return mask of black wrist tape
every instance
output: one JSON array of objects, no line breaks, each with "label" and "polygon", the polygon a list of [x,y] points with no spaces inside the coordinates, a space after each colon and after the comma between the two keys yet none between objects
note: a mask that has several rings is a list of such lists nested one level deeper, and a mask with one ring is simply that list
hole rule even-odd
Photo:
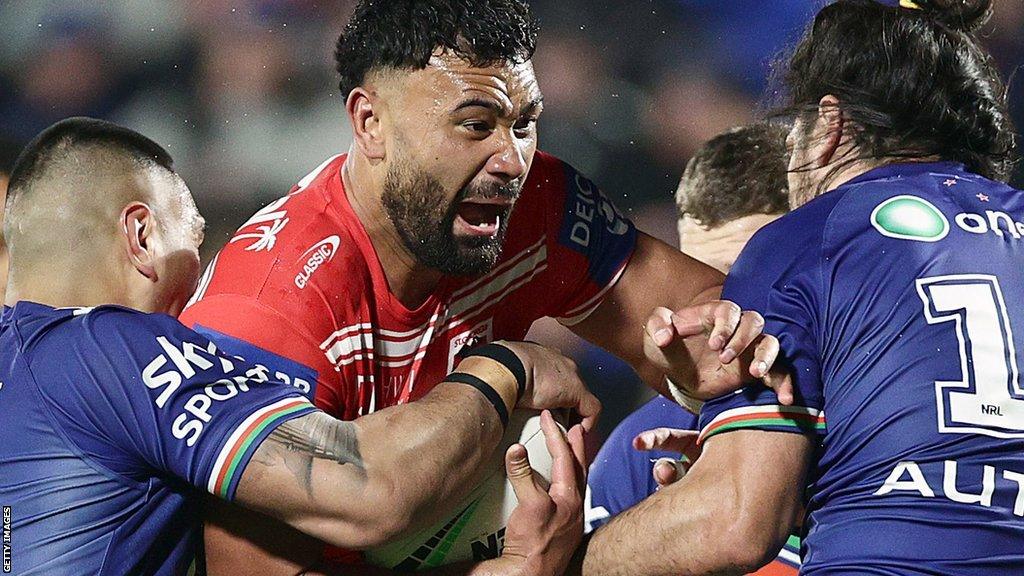
[{"label": "black wrist tape", "polygon": [[455,372],[448,375],[445,379],[446,382],[453,382],[465,384],[473,387],[480,391],[487,400],[491,403],[498,415],[503,427],[507,427],[509,420],[509,413],[504,401],[499,393],[485,381],[478,377],[471,374],[459,372]]},{"label": "black wrist tape", "polygon": [[513,374],[516,379],[517,385],[517,397],[521,398],[524,394],[526,385],[526,374],[524,364],[514,352],[508,348],[499,344],[489,343],[472,349],[465,357],[465,358],[476,356],[489,358],[503,365]]}]

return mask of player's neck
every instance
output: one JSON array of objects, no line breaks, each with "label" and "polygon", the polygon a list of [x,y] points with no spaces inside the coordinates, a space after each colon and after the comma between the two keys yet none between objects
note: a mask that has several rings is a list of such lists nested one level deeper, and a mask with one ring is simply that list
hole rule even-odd
[{"label": "player's neck", "polygon": [[919,158],[908,158],[896,156],[872,158],[865,158],[854,161],[829,175],[828,180],[824,188],[827,191],[831,191],[868,172],[887,165],[898,163],[923,162],[932,162],[940,160],[938,156],[934,156]]},{"label": "player's neck", "polygon": [[124,290],[120,290],[100,278],[91,278],[78,274],[69,274],[67,268],[60,268],[62,275],[33,274],[30,281],[21,281],[16,276],[8,283],[5,298],[5,305],[12,306],[19,301],[29,301],[55,308],[76,307],[91,307],[110,304],[138,308]]},{"label": "player's neck", "polygon": [[431,296],[443,276],[442,272],[422,266],[407,248],[384,209],[381,199],[382,182],[377,181],[364,163],[350,155],[342,169],[342,175],[345,191],[353,210],[367,234],[375,251],[391,292],[406,308],[416,309]]}]

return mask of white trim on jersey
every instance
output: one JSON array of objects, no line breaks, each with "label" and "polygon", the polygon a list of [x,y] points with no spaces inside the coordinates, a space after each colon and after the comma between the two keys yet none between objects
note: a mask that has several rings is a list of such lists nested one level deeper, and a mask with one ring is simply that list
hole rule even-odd
[{"label": "white trim on jersey", "polygon": [[327,350],[335,340],[341,338],[354,331],[368,332],[372,330],[372,325],[369,323],[360,323],[343,327],[333,333],[324,340],[320,345],[321,350]]},{"label": "white trim on jersey", "polygon": [[395,340],[398,339],[407,339],[412,336],[422,334],[429,326],[430,322],[429,321],[416,328],[406,331],[395,331],[384,329],[378,329],[377,333],[380,338]]},{"label": "white trim on jersey", "polygon": [[336,340],[326,352],[327,358],[332,364],[336,364],[340,363],[345,364],[351,363],[355,358],[347,358],[351,355],[358,352],[366,351],[371,359],[374,350],[373,343],[373,335],[370,333],[358,333],[351,336]]},{"label": "white trim on jersey", "polygon": [[241,422],[222,445],[208,479],[207,490],[212,494],[216,494],[215,489],[218,478],[223,467],[227,462],[229,454],[252,423],[256,421],[264,415],[281,407],[292,405],[297,406],[310,403],[305,398],[292,396],[263,407],[255,411]]},{"label": "white trim on jersey", "polygon": [[547,253],[546,246],[540,246],[539,250],[524,258],[520,262],[494,277],[460,299],[452,301],[446,315],[447,329],[457,325],[461,319],[476,313],[490,305],[496,304],[506,295],[534,277],[547,267],[546,263]]},{"label": "white trim on jersey", "polygon": [[476,290],[480,286],[511,267],[517,264],[531,253],[541,248],[546,242],[546,235],[540,238],[537,242],[518,253],[499,266],[492,270],[486,275],[456,291],[452,295],[451,299],[455,300]]},{"label": "white trim on jersey", "polygon": [[301,179],[296,185],[297,189],[293,194],[300,192],[309,186],[320,174],[328,165],[344,154],[338,154],[329,158],[308,174]]}]

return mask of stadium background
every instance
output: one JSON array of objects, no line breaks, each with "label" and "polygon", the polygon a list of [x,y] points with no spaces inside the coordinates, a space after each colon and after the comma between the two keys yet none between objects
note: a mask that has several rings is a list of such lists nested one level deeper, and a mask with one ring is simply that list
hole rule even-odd
[{"label": "stadium background", "polygon": [[[328,156],[348,148],[349,134],[333,70],[332,47],[354,5],[352,0],[2,0],[0,6],[0,139],[21,145],[51,122],[75,114],[111,119],[142,132],[169,148],[210,226],[203,254],[205,263],[252,212],[279,195]],[[806,0],[637,0],[626,2],[582,0],[535,0],[531,3],[543,27],[534,63],[546,102],[539,129],[541,148],[560,156],[594,179],[643,229],[675,244],[674,190],[688,157],[706,139],[728,127],[756,119],[772,102],[771,62],[791,45],[821,2]],[[575,356],[607,407],[601,432],[605,433],[644,397],[627,367],[549,323],[536,328],[533,337],[561,346]],[[996,0],[996,17],[983,33],[1006,78],[1024,63],[1024,0]],[[1024,125],[1024,80],[1018,79],[1009,92],[1018,127]],[[1015,184],[1024,186],[1024,169],[1018,167]]]}]

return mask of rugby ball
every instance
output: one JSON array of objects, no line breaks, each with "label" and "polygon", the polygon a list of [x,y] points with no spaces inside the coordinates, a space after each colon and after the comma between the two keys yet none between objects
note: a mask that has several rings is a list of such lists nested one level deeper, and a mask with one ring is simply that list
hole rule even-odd
[{"label": "rugby ball", "polygon": [[515,493],[506,476],[504,465],[504,455],[508,447],[517,442],[526,447],[531,465],[546,481],[550,481],[552,458],[546,447],[544,435],[540,427],[540,413],[532,410],[515,410],[510,418],[510,423],[499,447],[485,469],[483,481],[464,497],[442,504],[445,511],[441,519],[433,524],[386,545],[366,551],[365,558],[370,564],[401,572],[412,572],[460,562],[485,560],[498,557],[502,551],[507,521],[517,504]]}]

